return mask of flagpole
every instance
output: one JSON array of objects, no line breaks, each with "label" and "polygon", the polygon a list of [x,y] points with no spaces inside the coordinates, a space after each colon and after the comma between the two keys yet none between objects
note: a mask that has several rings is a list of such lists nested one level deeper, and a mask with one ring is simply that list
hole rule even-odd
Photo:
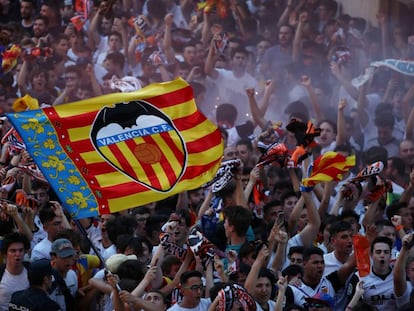
[{"label": "flagpole", "polygon": [[100,252],[90,239],[86,230],[79,221],[80,220],[74,219],[73,220],[78,228],[82,235],[86,238],[94,252],[101,262],[101,265],[105,267],[105,261],[102,256]]}]

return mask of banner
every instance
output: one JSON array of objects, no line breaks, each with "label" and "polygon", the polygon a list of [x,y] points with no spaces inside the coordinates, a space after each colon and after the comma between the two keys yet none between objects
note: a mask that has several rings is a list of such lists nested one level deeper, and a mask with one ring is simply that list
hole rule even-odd
[{"label": "banner", "polygon": [[403,60],[391,59],[387,59],[379,61],[371,62],[370,67],[366,68],[364,74],[352,79],[351,83],[354,87],[358,88],[360,87],[371,79],[375,73],[376,68],[383,66],[400,73],[404,75],[414,76],[414,61]]},{"label": "banner", "polygon": [[166,83],[153,84],[138,91],[129,93],[116,93],[49,108],[7,114],[10,120],[19,133],[32,157],[57,194],[64,207],[77,219],[115,212],[163,199],[180,192],[196,188],[211,180],[220,166],[223,149],[222,136],[217,127],[196,109],[192,89],[182,78]]}]

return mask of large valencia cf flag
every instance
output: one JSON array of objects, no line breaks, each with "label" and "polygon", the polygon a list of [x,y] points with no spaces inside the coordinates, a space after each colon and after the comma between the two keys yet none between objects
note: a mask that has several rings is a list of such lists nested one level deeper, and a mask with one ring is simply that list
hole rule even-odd
[{"label": "large valencia cf flag", "polygon": [[180,192],[198,187],[212,179],[220,165],[223,149],[222,137],[217,127],[198,111],[194,101],[192,89],[182,78],[169,82],[150,85],[138,91],[129,93],[116,93],[54,107],[8,114],[10,120],[22,138],[29,152],[59,197],[64,206],[77,219],[119,211],[147,203],[160,200]]}]

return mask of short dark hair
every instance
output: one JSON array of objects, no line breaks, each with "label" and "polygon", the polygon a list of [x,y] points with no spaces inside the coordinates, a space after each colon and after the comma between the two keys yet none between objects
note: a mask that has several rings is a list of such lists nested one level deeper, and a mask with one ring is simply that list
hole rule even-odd
[{"label": "short dark hair", "polygon": [[241,47],[237,47],[231,50],[231,56],[230,54],[231,59],[233,59],[237,52],[238,53],[243,54],[247,57],[249,54],[249,53],[244,47],[240,46]]},{"label": "short dark hair", "polygon": [[288,254],[288,256],[290,256],[295,253],[298,253],[303,254],[303,253],[305,249],[305,247],[303,246],[292,246],[294,247],[290,247]]},{"label": "short dark hair", "polygon": [[386,209],[386,215],[389,220],[391,220],[392,217],[396,215],[399,215],[400,209],[405,208],[407,208],[407,203],[405,202],[401,202],[398,200],[394,200]]},{"label": "short dark hair", "polygon": [[290,265],[283,270],[282,272],[282,276],[296,276],[297,274],[301,274],[303,277],[304,270],[303,272],[303,267],[299,266],[300,265],[292,264],[294,265]]},{"label": "short dark hair", "polygon": [[303,260],[304,262],[309,260],[312,255],[319,255],[323,257],[324,256],[324,252],[318,247],[312,246],[305,249],[303,253]]},{"label": "short dark hair", "polygon": [[105,59],[106,60],[112,61],[113,63],[118,65],[121,68],[123,68],[125,63],[125,57],[122,53],[118,52],[112,52],[108,54],[107,55]]},{"label": "short dark hair", "polygon": [[193,271],[187,271],[182,274],[180,278],[180,283],[182,284],[186,284],[189,278],[196,277],[202,278],[202,273],[196,270],[191,270]]},{"label": "short dark hair", "polygon": [[233,123],[236,121],[237,117],[237,109],[233,104],[227,103],[222,103],[217,107],[216,112],[216,121],[218,122],[225,121],[229,121]]},{"label": "short dark hair", "polygon": [[352,227],[350,223],[343,220],[340,220],[333,223],[332,224],[329,229],[330,238],[331,238],[338,234],[339,232],[348,231],[352,230]]},{"label": "short dark hair", "polygon": [[54,211],[51,207],[44,207],[39,210],[39,217],[42,224],[45,224],[53,220],[56,216],[55,212]]},{"label": "short dark hair", "polygon": [[259,278],[263,277],[268,279],[273,286],[276,282],[276,278],[273,272],[269,269],[265,268],[261,268],[259,272],[258,277]]},{"label": "short dark hair", "polygon": [[15,232],[14,232],[6,235],[5,235],[1,245],[1,252],[2,254],[6,254],[8,249],[12,243],[22,243],[24,247],[25,250],[28,250],[30,247],[30,243],[26,237],[25,235]]},{"label": "short dark hair", "polygon": [[392,247],[392,241],[387,237],[376,237],[372,243],[370,248],[370,252],[372,253],[374,249],[375,244],[380,243],[384,243],[388,245],[391,251]]},{"label": "short dark hair", "polygon": [[252,220],[252,215],[251,211],[246,208],[242,206],[234,205],[236,206],[230,206],[226,207],[223,211],[225,217],[230,225],[234,226],[234,229],[238,236],[245,236],[248,229],[251,224]]},{"label": "short dark hair", "polygon": [[349,209],[347,210],[343,210],[339,216],[340,221],[341,220],[345,220],[343,219],[351,217],[354,218],[359,224],[360,216],[353,210],[349,210]]}]

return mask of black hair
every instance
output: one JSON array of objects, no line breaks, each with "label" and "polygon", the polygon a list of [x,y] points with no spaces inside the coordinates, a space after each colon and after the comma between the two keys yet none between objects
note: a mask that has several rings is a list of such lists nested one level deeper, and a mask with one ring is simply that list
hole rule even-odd
[{"label": "black hair", "polygon": [[329,229],[330,236],[331,238],[340,232],[346,231],[350,231],[352,228],[351,224],[348,222],[341,220],[340,220],[333,223],[332,224]]},{"label": "black hair", "polygon": [[387,237],[376,237],[372,243],[370,247],[370,251],[372,254],[375,244],[380,243],[384,243],[388,245],[391,251],[392,247],[392,240]]},{"label": "black hair", "polygon": [[217,107],[216,112],[216,121],[219,122],[224,121],[228,121],[233,123],[236,121],[237,117],[237,109],[233,104],[227,103],[222,103]]},{"label": "black hair", "polygon": [[145,275],[146,271],[143,269],[147,268],[143,265],[137,260],[133,259],[129,259],[122,263],[117,270],[117,275],[122,279],[124,278],[133,279],[139,282],[141,282]]},{"label": "black hair", "polygon": [[234,205],[236,206],[229,206],[224,209],[223,212],[229,224],[233,226],[235,231],[238,236],[245,236],[248,229],[251,224],[252,220],[252,212],[242,206]]},{"label": "black hair", "polygon": [[283,270],[282,272],[282,276],[295,276],[299,274],[301,274],[302,277],[304,273],[303,268],[304,267],[298,266],[300,265],[292,264],[294,265],[290,265]]},{"label": "black hair", "polygon": [[201,280],[202,276],[202,273],[196,270],[191,270],[193,271],[187,271],[182,274],[180,278],[180,283],[182,284],[186,284],[189,278],[194,277],[199,277]]},{"label": "black hair", "polygon": [[345,220],[343,219],[351,217],[355,219],[358,224],[359,222],[359,217],[360,217],[354,210],[346,209],[348,210],[343,210],[339,216],[339,220]]},{"label": "black hair", "polygon": [[294,247],[290,247],[288,254],[288,256],[290,256],[294,253],[298,253],[303,254],[303,253],[305,249],[305,247],[303,246],[292,246]]},{"label": "black hair", "polygon": [[115,244],[117,240],[117,237],[122,234],[127,234],[131,236],[133,236],[137,223],[135,217],[126,215],[121,215],[123,216],[116,217],[109,220],[106,224],[106,231],[107,229],[108,236],[111,241],[111,242]]},{"label": "black hair", "polygon": [[53,220],[56,216],[56,215],[53,209],[49,207],[44,207],[39,210],[39,217],[42,224],[45,224]]},{"label": "black hair", "polygon": [[407,208],[407,206],[408,206],[406,202],[401,202],[398,200],[394,200],[386,209],[386,215],[389,220],[395,215],[399,215],[399,212],[401,208]]},{"label": "black hair", "polygon": [[276,283],[276,278],[273,272],[269,269],[265,268],[261,268],[258,275],[258,278],[267,278],[270,282],[272,286]]},{"label": "black hair", "polygon": [[310,247],[305,249],[303,253],[303,260],[304,262],[310,259],[311,256],[316,254],[317,255],[324,256],[324,252],[318,247],[312,246]]},{"label": "black hair", "polygon": [[399,157],[389,157],[391,158],[387,159],[391,161],[391,168],[397,170],[398,174],[403,175],[405,174],[405,164],[404,160],[403,160]]},{"label": "black hair", "polygon": [[1,253],[5,255],[7,251],[11,244],[16,243],[22,243],[24,247],[25,250],[28,250],[30,247],[30,243],[26,237],[25,235],[15,232],[5,235],[4,237],[1,244]]}]

